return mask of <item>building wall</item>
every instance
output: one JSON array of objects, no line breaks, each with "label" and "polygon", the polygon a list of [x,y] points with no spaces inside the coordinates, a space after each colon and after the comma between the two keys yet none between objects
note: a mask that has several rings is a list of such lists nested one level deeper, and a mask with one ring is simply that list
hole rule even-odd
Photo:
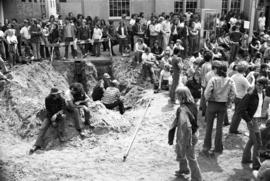
[{"label": "building wall", "polygon": [[[70,12],[71,12],[75,15],[83,13],[82,12],[82,7],[81,0],[67,0],[67,2],[59,2],[59,14],[65,16]],[[85,0],[85,2],[89,1],[89,0]],[[91,7],[91,11],[93,10]],[[89,9],[88,7],[87,9]],[[93,0],[90,0],[91,1]]]},{"label": "building wall", "polygon": [[155,10],[158,15],[160,13],[163,12],[167,13],[174,12],[174,0],[155,0]]},{"label": "building wall", "polygon": [[4,17],[10,19],[15,18],[19,20],[17,21],[21,21],[26,18],[41,18],[42,14],[40,1],[34,2],[35,1],[30,2],[26,1],[27,2],[23,2],[20,0],[3,0]]},{"label": "building wall", "polygon": [[4,24],[4,18],[3,5],[3,0],[0,0],[0,23]]},{"label": "building wall", "polygon": [[218,12],[221,12],[222,6],[222,0],[214,0],[216,1],[210,0],[201,0],[201,8],[204,9],[216,9],[220,11]]},{"label": "building wall", "polygon": [[108,0],[84,0],[84,15],[93,17],[98,16],[103,19],[108,19],[109,15],[109,4]]}]

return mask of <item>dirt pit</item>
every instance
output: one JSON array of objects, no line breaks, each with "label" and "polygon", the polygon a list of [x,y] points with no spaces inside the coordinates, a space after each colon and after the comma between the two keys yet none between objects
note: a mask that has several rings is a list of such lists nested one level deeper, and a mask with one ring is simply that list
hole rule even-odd
[{"label": "dirt pit", "polygon": [[[66,79],[46,62],[22,66],[15,69],[13,73],[15,83],[6,85],[0,96],[1,100],[0,127],[0,167],[1,175],[0,180],[37,181],[54,181],[58,180],[71,181],[91,180],[96,181],[110,181],[115,180],[120,181],[133,180],[182,181],[187,179],[174,177],[174,172],[179,169],[175,157],[174,146],[167,145],[167,136],[170,125],[174,119],[177,106],[168,105],[168,92],[162,92],[154,95],[152,89],[145,89],[141,84],[136,82],[139,78],[139,67],[133,68],[137,76],[130,76],[125,74],[129,70],[124,68],[119,70],[124,70],[123,77],[118,74],[113,75],[123,81],[129,77],[135,81],[127,81],[126,91],[127,99],[134,108],[122,116],[116,111],[108,111],[98,102],[92,104],[91,109],[93,117],[93,123],[97,129],[89,132],[86,139],[80,140],[72,125],[72,119],[68,124],[68,135],[75,134],[65,144],[59,144],[52,139],[54,145],[50,148],[29,156],[28,152],[35,140],[42,117],[40,112],[44,107],[44,98],[48,95],[50,88],[56,84],[62,90],[67,89],[68,83]],[[250,168],[241,166],[241,156],[247,137],[243,135],[228,135],[228,127],[224,127],[224,145],[225,149],[222,155],[218,155],[212,159],[200,155],[199,151],[202,147],[203,140],[205,133],[205,125],[204,120],[200,115],[200,136],[196,151],[204,180],[209,181],[245,181],[253,179]],[[136,127],[141,119],[149,100],[152,100],[151,105],[141,126],[133,146],[126,161],[122,162]],[[246,124],[242,120],[239,131],[247,132]],[[128,59],[126,64],[117,66],[129,66]],[[228,117],[231,118],[231,110]]]}]

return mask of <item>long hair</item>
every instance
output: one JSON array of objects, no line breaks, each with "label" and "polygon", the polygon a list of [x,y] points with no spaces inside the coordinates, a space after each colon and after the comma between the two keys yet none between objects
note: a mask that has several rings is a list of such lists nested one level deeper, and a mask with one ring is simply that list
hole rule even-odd
[{"label": "long hair", "polygon": [[181,105],[182,104],[189,103],[193,103],[195,102],[193,97],[188,87],[184,86],[181,86],[177,88],[176,93],[178,99]]}]

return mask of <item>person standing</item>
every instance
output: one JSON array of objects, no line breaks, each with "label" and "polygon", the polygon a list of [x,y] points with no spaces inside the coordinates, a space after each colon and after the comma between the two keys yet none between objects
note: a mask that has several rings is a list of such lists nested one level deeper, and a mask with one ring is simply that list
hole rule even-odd
[{"label": "person standing", "polygon": [[242,38],[242,33],[240,31],[240,26],[238,23],[233,29],[233,30],[229,35],[231,43],[230,52],[230,59],[229,64],[230,64],[235,61],[237,55],[239,50],[241,38]]},{"label": "person standing", "polygon": [[248,90],[252,89],[255,85],[255,79],[253,75],[252,80],[252,81],[250,84],[249,82],[245,76],[244,76],[247,70],[248,66],[246,62],[239,62],[237,66],[237,73],[235,74],[231,77],[234,82],[235,82],[236,90],[236,96],[234,101],[235,105],[235,110],[232,119],[231,125],[228,133],[239,134],[241,133],[238,131],[238,127],[241,120],[241,116],[239,113],[239,104],[244,96],[248,93]]},{"label": "person standing", "polygon": [[167,15],[161,25],[161,31],[163,39],[163,50],[165,50],[169,43],[171,32],[171,28],[170,17]]},{"label": "person standing", "polygon": [[206,134],[204,139],[203,150],[203,154],[204,152],[207,156],[208,155],[211,148],[212,142],[212,135],[213,123],[216,116],[217,116],[217,121],[215,141],[215,145],[214,152],[219,153],[223,152],[222,133],[224,118],[226,113],[227,107],[227,106],[232,100],[235,94],[235,85],[233,80],[227,77],[227,66],[223,63],[217,70],[217,76],[214,77],[210,79],[208,83],[204,93],[206,101],[207,101],[206,116],[206,120],[207,124],[206,129]]},{"label": "person standing", "polygon": [[24,22],[24,26],[21,28],[20,33],[21,37],[21,41],[24,46],[24,50],[25,52],[24,56],[27,58],[29,58],[31,53],[30,52],[30,46],[31,48],[30,43],[31,35],[29,31],[30,27],[29,22],[29,20],[25,19]]},{"label": "person standing", "polygon": [[41,38],[42,35],[41,28],[38,24],[38,21],[35,19],[32,20],[32,25],[31,25],[29,30],[31,37],[30,41],[32,46],[33,50],[34,59],[39,60],[40,60],[41,56],[40,54]]},{"label": "person standing", "polygon": [[202,65],[201,72],[201,78],[202,94],[200,103],[200,107],[202,111],[202,115],[205,116],[206,108],[206,103],[204,93],[207,85],[206,80],[206,74],[210,71],[212,70],[212,60],[213,56],[211,52],[206,52],[204,55],[204,62],[206,62]]},{"label": "person standing", "polygon": [[173,144],[174,132],[177,127],[176,142],[176,147],[177,161],[179,161],[179,171],[176,171],[176,176],[180,176],[191,173],[191,181],[202,181],[202,177],[198,162],[197,161],[195,153],[195,146],[198,141],[198,133],[197,116],[198,112],[197,107],[191,94],[187,87],[183,86],[184,87],[179,87],[176,91],[177,97],[180,103],[180,107],[177,110],[176,114],[176,118],[173,123],[170,129],[169,136],[172,132],[173,137],[169,137],[169,145]]},{"label": "person standing", "polygon": [[[242,157],[242,162],[243,164],[247,164],[252,163],[252,166],[253,170],[258,170],[260,167],[259,155],[258,150],[262,144],[261,136],[259,128],[259,123],[264,119],[262,116],[262,109],[263,105],[264,95],[263,89],[265,88],[268,83],[268,81],[266,78],[262,77],[262,78],[257,79],[255,84],[255,88],[252,93],[248,94],[246,94],[239,104],[239,112],[241,116],[247,123],[248,128],[249,132],[249,139],[244,149]],[[251,157],[251,150],[253,146],[253,152]]]},{"label": "person standing", "polygon": [[260,32],[264,32],[265,28],[266,18],[264,14],[264,12],[261,12],[259,17],[258,20],[258,27]]},{"label": "person standing", "polygon": [[101,42],[100,42],[102,38],[102,31],[99,25],[99,22],[96,22],[95,26],[93,30],[93,34],[92,39],[94,40],[93,47],[93,52],[94,56],[99,57],[100,55],[100,48]]},{"label": "person standing", "polygon": [[124,23],[124,21],[120,21],[119,28],[118,26],[117,34],[119,42],[119,51],[121,54],[122,56],[125,52],[125,48],[126,49],[128,45],[128,41],[127,36],[128,38],[128,32],[127,28]]},{"label": "person standing", "polygon": [[77,54],[77,52],[74,47],[73,43],[76,37],[75,38],[76,33],[76,29],[74,23],[71,23],[71,19],[67,18],[65,19],[66,23],[63,30],[64,32],[64,40],[66,45],[65,46],[65,59],[68,59],[68,56],[69,46],[71,46],[71,49],[73,58],[76,58]]},{"label": "person standing", "polygon": [[179,83],[179,81],[182,65],[181,66],[182,60],[179,56],[180,52],[181,51],[177,48],[173,50],[172,65],[172,73],[173,71],[172,76],[172,83],[170,91],[170,100],[172,104],[175,104],[175,92]]}]

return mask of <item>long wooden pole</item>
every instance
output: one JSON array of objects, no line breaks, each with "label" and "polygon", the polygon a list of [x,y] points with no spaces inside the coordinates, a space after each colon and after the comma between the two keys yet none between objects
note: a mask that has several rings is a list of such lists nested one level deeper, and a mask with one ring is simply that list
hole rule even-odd
[{"label": "long wooden pole", "polygon": [[143,121],[150,106],[152,99],[148,101],[150,102],[148,103],[144,113],[140,121],[137,126],[131,142],[127,150],[125,155],[123,157],[123,162],[125,162],[128,156],[132,146],[136,137],[140,127],[142,123],[142,121]]}]

